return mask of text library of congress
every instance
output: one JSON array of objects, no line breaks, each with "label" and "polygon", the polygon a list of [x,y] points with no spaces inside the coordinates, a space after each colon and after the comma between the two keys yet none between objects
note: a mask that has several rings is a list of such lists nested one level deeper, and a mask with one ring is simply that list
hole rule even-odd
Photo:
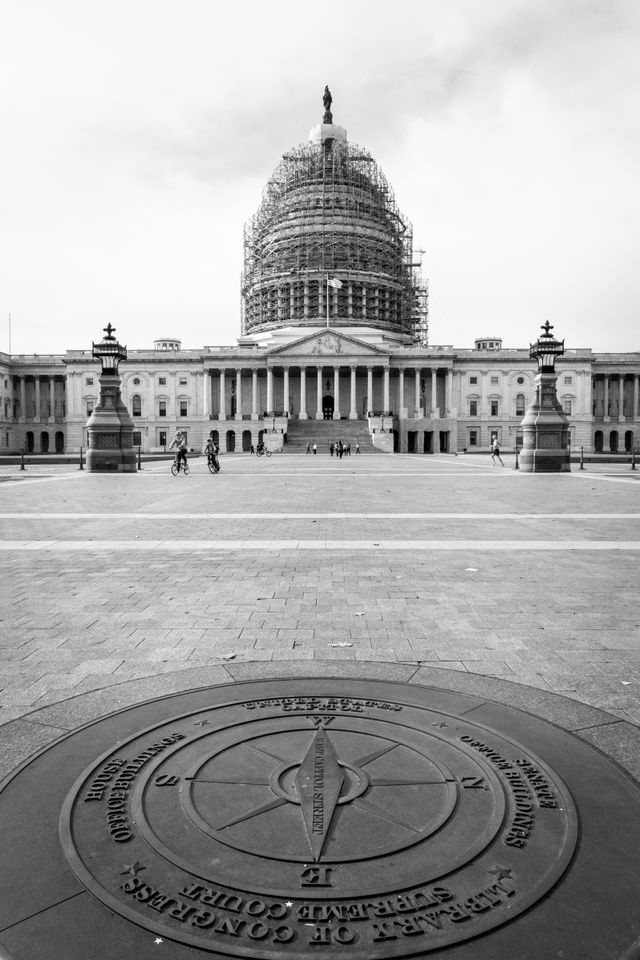
[{"label": "text library of congress", "polygon": [[[179,427],[187,432],[189,447],[199,450],[210,435],[224,452],[249,451],[266,436],[274,446],[353,439],[381,451],[426,454],[487,450],[494,435],[506,450],[522,446],[521,421],[532,399],[537,368],[527,348],[505,349],[499,336],[479,337],[472,348],[428,344],[428,295],[414,251],[411,225],[398,209],[391,187],[369,152],[348,141],[345,128],[333,123],[330,92],[325,89],[323,122],[312,128],[306,142],[284,154],[264,190],[258,210],[245,227],[241,335],[235,345],[183,349],[180,340],[163,336],[147,349],[130,350],[121,368],[122,396],[135,423],[133,442],[144,452],[163,451]],[[72,453],[87,445],[86,423],[99,396],[99,367],[89,348],[58,355],[0,355],[0,452]],[[640,353],[593,353],[589,348],[567,349],[557,364],[557,396],[569,420],[571,446],[599,453],[631,451],[640,441]],[[118,335],[125,342],[134,332],[121,328]]]}]

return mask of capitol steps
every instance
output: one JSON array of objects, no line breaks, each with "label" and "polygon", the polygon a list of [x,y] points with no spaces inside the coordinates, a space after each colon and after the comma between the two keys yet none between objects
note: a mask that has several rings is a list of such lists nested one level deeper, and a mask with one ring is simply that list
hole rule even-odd
[{"label": "capitol steps", "polygon": [[330,444],[341,440],[344,444],[349,443],[351,448],[351,455],[355,454],[355,444],[359,441],[361,454],[378,454],[382,452],[373,445],[367,421],[353,420],[290,420],[288,426],[286,451],[290,453],[305,453],[307,443],[316,444],[319,453],[328,453]]}]

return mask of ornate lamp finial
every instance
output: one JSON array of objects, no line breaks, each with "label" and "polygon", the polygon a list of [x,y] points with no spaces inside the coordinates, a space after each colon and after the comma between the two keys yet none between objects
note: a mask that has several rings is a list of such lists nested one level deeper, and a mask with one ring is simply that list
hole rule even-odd
[{"label": "ornate lamp finial", "polygon": [[112,327],[110,321],[107,326],[102,330],[106,333],[106,337],[104,339],[112,340],[115,339],[112,335],[116,328]]},{"label": "ornate lamp finial", "polygon": [[544,336],[550,336],[550,330],[554,329],[553,328],[553,324],[552,326],[548,320],[541,327],[545,332],[544,331]]},{"label": "ornate lamp finial", "polygon": [[333,124],[333,119],[331,111],[332,100],[332,96],[327,84],[324,89],[323,100],[325,111],[323,118],[323,123],[328,124]]}]

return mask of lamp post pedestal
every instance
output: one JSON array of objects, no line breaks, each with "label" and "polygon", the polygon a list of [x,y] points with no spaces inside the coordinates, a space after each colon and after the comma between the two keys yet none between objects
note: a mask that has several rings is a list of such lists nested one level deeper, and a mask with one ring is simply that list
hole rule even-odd
[{"label": "lamp post pedestal", "polygon": [[126,348],[121,346],[112,335],[112,328],[110,323],[106,329],[106,335],[100,343],[93,345],[93,356],[102,362],[102,372],[99,378],[100,388],[100,397],[87,423],[88,445],[86,463],[88,472],[136,472],[136,457],[133,445],[133,421],[121,397],[121,382],[118,372],[118,362],[127,358]]},{"label": "lamp post pedestal", "polygon": [[530,349],[530,356],[538,361],[539,371],[535,379],[535,396],[521,423],[523,434],[523,445],[519,455],[519,469],[524,472],[570,472],[569,421],[557,398],[556,386],[555,359],[564,354],[564,341],[559,342],[550,334],[551,326],[547,321],[544,327],[545,333]]}]

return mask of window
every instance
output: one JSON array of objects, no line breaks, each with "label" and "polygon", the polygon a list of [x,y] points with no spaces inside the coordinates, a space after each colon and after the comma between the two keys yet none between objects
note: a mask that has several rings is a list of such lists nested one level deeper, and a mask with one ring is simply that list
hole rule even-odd
[{"label": "window", "polygon": [[159,417],[166,417],[167,413],[167,402],[163,400],[159,400],[159,408],[158,413]]},{"label": "window", "polygon": [[180,417],[188,417],[188,401],[182,400],[181,399],[179,407],[179,413]]},{"label": "window", "polygon": [[572,376],[565,376],[564,379],[564,385],[572,385],[573,381],[573,380]]},{"label": "window", "polygon": [[516,411],[515,409],[516,416],[524,416],[525,412],[525,399],[524,394],[518,394],[515,399],[516,407]]},{"label": "window", "polygon": [[491,376],[490,383],[491,381],[491,385],[498,385],[499,381],[499,380],[498,376]]},{"label": "window", "polygon": [[498,416],[499,400],[490,400],[490,416]]},{"label": "window", "polygon": [[478,383],[478,379],[477,376],[470,376],[469,382],[471,383],[469,384],[476,384]]},{"label": "window", "polygon": [[85,381],[85,384],[88,386],[92,386],[94,382],[94,379],[92,378],[87,377]]},{"label": "window", "polygon": [[478,416],[478,400],[469,400],[469,416]]},{"label": "window", "polygon": [[87,400],[86,403],[86,413],[87,417],[91,416],[92,413],[94,408],[94,400]]},{"label": "window", "polygon": [[141,431],[133,431],[133,437],[132,441],[134,446],[140,447],[141,445]]},{"label": "window", "polygon": [[469,446],[478,446],[478,435],[477,430],[469,430]]},{"label": "window", "polygon": [[159,446],[166,446],[167,440],[167,436],[166,431],[159,431],[158,440]]},{"label": "window", "polygon": [[140,385],[140,379],[137,377],[133,379],[133,384],[136,386]]},{"label": "window", "polygon": [[524,384],[524,378],[522,377],[518,377],[517,379],[517,383],[520,385]]},{"label": "window", "polygon": [[188,382],[188,381],[186,377],[183,377],[179,378],[179,384],[182,386],[186,386]]},{"label": "window", "polygon": [[166,385],[166,378],[164,377],[159,377],[159,385],[163,386]]},{"label": "window", "polygon": [[565,399],[564,401],[563,399],[563,410],[565,414],[570,415],[571,415],[572,411],[572,401],[570,400]]},{"label": "window", "polygon": [[143,414],[141,410],[142,404],[141,397],[138,395],[134,395],[132,398],[132,415],[135,417],[139,417]]}]

